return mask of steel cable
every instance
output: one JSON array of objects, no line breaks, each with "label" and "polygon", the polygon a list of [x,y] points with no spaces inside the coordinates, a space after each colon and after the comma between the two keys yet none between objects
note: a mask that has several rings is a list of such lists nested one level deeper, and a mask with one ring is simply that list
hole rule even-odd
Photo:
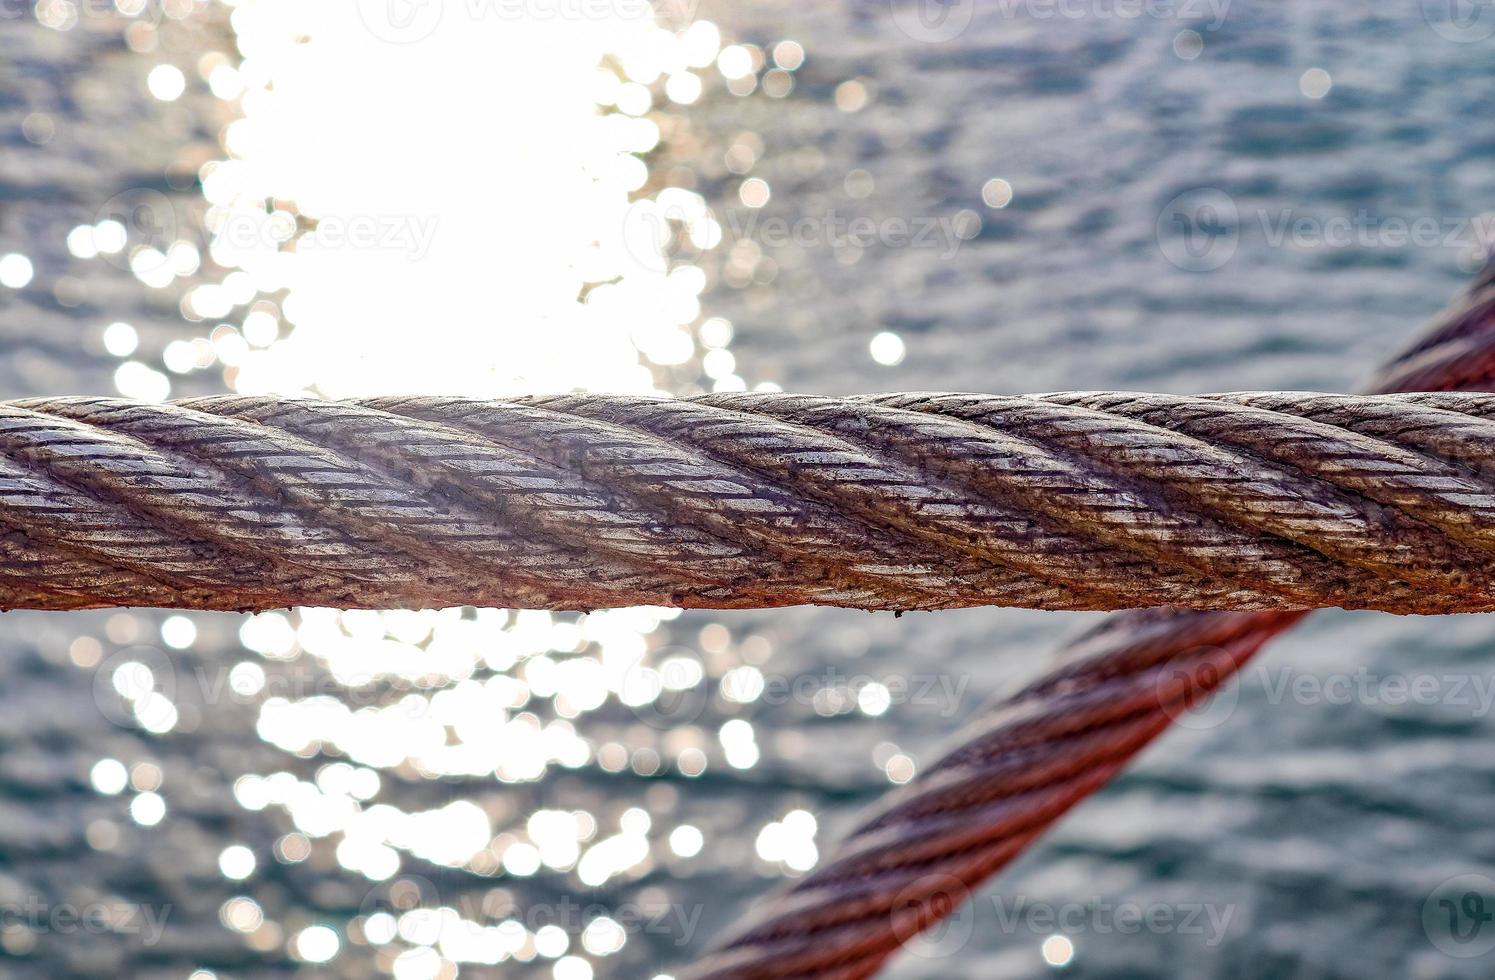
[{"label": "steel cable", "polygon": [[[1103,786],[1179,716],[1227,682],[1265,644],[1306,614],[1300,611],[1219,612],[1152,609],[1118,613],[1063,648],[1045,676],[981,713],[940,757],[866,813],[812,873],[772,895],[685,975],[690,980],[766,980],[773,977],[848,980],[872,976],[899,947],[962,905],[974,890],[1037,840],[1064,812]],[[1430,518],[1451,540],[1472,543],[1489,532],[1481,501],[1459,517],[1437,517],[1401,493],[1462,496],[1444,478],[1490,473],[1487,420],[1495,417],[1495,396],[1428,394],[1376,397],[1255,393],[1204,399],[1104,394],[1063,395],[1042,400],[1044,408],[1008,401],[994,408],[1041,425],[1051,403],[1115,412],[1146,425],[1165,417],[1174,431],[1213,441],[1302,473],[1343,476],[1341,488],[1375,501],[1404,499],[1411,508],[1392,520]],[[1495,264],[1420,340],[1381,371],[1375,389],[1483,389],[1495,387],[1495,269]],[[991,421],[994,407],[967,396],[890,396],[876,401]],[[1436,464],[1428,469],[1412,457],[1387,457],[1385,468],[1367,467],[1355,443],[1361,437],[1387,442]],[[1305,531],[1325,553],[1350,554],[1357,546],[1352,536],[1311,524]],[[1290,415],[1294,420],[1268,430],[1252,430],[1235,406]],[[1177,489],[1193,500],[1204,490],[1192,469],[1179,471]],[[1208,472],[1211,487],[1228,485],[1228,473]],[[1072,445],[1097,437],[1093,429],[1081,427]],[[1359,515],[1375,524],[1382,516],[1372,509]],[[1297,453],[1305,443],[1314,447],[1311,460]],[[1480,430],[1456,437],[1467,423]],[[1153,475],[1167,481],[1166,465]]]},{"label": "steel cable", "polygon": [[488,605],[580,610],[641,604],[725,608],[813,603],[899,611],[990,605],[1094,610],[1167,605],[1206,609],[1369,608],[1410,614],[1495,609],[1495,473],[1495,410],[1485,398],[1454,394],[1418,398],[1267,393],[1190,397],[1097,392],[1023,396],[900,394],[844,399],[775,394],[714,395],[685,400],[579,394],[503,402],[429,397],[336,402],[237,395],[154,404],[104,398],[46,398],[0,404],[0,606],[50,608],[127,605],[251,610],[294,605],[353,607]]}]

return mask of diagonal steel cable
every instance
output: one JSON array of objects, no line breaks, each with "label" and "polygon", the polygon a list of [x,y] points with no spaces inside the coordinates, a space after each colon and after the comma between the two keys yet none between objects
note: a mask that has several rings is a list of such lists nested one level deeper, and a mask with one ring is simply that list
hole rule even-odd
[{"label": "diagonal steel cable", "polygon": [[[981,713],[942,756],[866,814],[814,872],[765,900],[744,924],[686,973],[690,980],[805,978],[849,980],[873,975],[900,946],[961,906],[974,889],[1024,851],[1069,809],[1103,786],[1180,714],[1216,690],[1268,642],[1306,614],[1301,611],[1222,612],[1151,609],[1117,614],[1061,649],[1049,673]],[[1028,426],[1066,426],[1051,404],[1115,413],[1144,425],[1166,417],[1174,430],[1304,472],[1345,478],[1340,485],[1371,501],[1400,500],[1410,506],[1400,514],[1474,547],[1490,530],[1482,501],[1461,497],[1443,464],[1463,475],[1490,474],[1493,454],[1485,419],[1495,418],[1495,396],[1465,395],[1451,418],[1446,394],[1415,394],[1380,397],[1247,393],[1199,398],[1086,393],[996,404],[966,396],[887,395],[873,400],[958,418],[994,421],[994,411]],[[1424,336],[1380,372],[1373,391],[1495,389],[1495,269],[1493,263]],[[1149,475],[1192,500],[1224,490],[1229,473],[1181,468],[1169,477],[1170,460],[1141,428],[1121,442],[1144,454]],[[1359,437],[1385,440],[1436,465],[1425,469],[1410,455],[1367,468],[1355,445]],[[1358,546],[1342,529],[1311,527],[1304,532],[1325,555],[1349,556]],[[1472,510],[1439,518],[1411,499],[1425,493],[1469,502]],[[1269,429],[1252,428],[1239,408],[1270,410],[1293,418]],[[1065,431],[1065,445],[1088,445],[1112,431],[1082,424]],[[1389,551],[1383,558],[1394,566],[1404,559]],[[1469,423],[1480,431],[1453,437]],[[1298,520],[1284,509],[1273,518]],[[1297,452],[1312,445],[1311,460]]]}]

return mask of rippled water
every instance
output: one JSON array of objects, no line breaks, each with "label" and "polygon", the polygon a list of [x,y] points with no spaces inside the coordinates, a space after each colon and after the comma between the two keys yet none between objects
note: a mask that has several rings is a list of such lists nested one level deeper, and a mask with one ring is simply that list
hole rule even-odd
[{"label": "rippled water", "polygon": [[[2,393],[121,392],[142,398],[236,390],[514,392],[572,387],[683,392],[770,384],[798,390],[1353,387],[1464,282],[1494,194],[1489,39],[1438,17],[1437,5],[1153,4],[955,3],[943,21],[877,2],[664,5],[699,23],[678,36],[627,5],[426,5],[391,21],[388,5],[246,0],[235,5],[46,3],[0,24],[0,254],[0,319]],[[853,811],[914,771],[948,733],[1088,617],[987,610],[900,618],[824,610],[726,614],[631,611],[580,617],[454,610],[441,613],[176,616],[156,612],[0,617],[6,703],[0,773],[0,947],[14,976],[599,976],[665,975],[776,881],[811,867]],[[897,961],[898,977],[1033,976],[1050,959],[1081,975],[1488,975],[1490,962],[1423,913],[1440,882],[1493,869],[1489,620],[1320,614],[1261,658],[1229,698],[1188,721],[972,904],[947,932]],[[62,908],[109,918],[110,929],[69,925]]]}]

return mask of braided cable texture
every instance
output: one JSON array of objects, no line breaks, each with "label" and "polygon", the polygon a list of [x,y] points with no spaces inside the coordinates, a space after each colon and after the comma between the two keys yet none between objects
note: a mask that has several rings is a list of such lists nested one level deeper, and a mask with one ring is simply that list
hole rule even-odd
[{"label": "braided cable texture", "polygon": [[[1024,851],[1070,808],[1103,786],[1176,718],[1225,683],[1267,643],[1306,614],[1292,611],[1220,612],[1149,609],[1115,614],[1062,649],[1045,676],[984,711],[910,784],[891,791],[838,843],[818,869],[766,899],[745,922],[685,974],[688,980],[847,980],[872,976],[899,947],[962,905],[976,888]],[[1306,465],[1310,470],[1343,466],[1341,441],[1355,436],[1381,440],[1471,474],[1488,473],[1489,440],[1461,427],[1495,417],[1495,396],[1469,394],[1458,399],[1458,417],[1448,416],[1448,395],[1415,394],[1392,398],[1258,393],[1199,399],[1155,399],[1095,394],[1060,396],[1045,401],[1100,407],[1143,421],[1165,405],[1186,408],[1176,419],[1183,430],[1205,436],[1232,431],[1231,441],[1276,460],[1295,451],[1286,443],[1320,435],[1333,440]],[[1414,345],[1382,371],[1373,388],[1488,389],[1495,385],[1495,269],[1495,265]],[[1409,480],[1438,495],[1441,467],[1419,472],[1387,457],[1386,481],[1372,499],[1396,496]],[[1255,433],[1238,425],[1234,404],[1287,414],[1299,420],[1276,430]],[[1478,502],[1452,540],[1471,541],[1484,533]],[[937,396],[949,411],[976,412],[966,397]],[[1371,466],[1350,477],[1357,486],[1377,482],[1378,471]],[[1302,427],[1302,420],[1329,426],[1333,431]],[[930,396],[891,396],[896,403]]]},{"label": "braided cable texture", "polygon": [[982,605],[1094,610],[1167,605],[1205,609],[1286,610],[1339,606],[1422,614],[1495,609],[1495,470],[1495,407],[1473,395],[1355,397],[1278,393],[1190,397],[1097,392],[1026,396],[899,394],[842,399],[776,394],[730,394],[678,400],[576,394],[505,402],[420,397],[335,402],[230,395],[155,405],[95,397],[0,402],[0,606],[48,608],[124,605],[251,609],[296,605],[351,607],[491,605],[582,610],[640,604],[724,608],[812,603],[873,609],[920,610]]}]

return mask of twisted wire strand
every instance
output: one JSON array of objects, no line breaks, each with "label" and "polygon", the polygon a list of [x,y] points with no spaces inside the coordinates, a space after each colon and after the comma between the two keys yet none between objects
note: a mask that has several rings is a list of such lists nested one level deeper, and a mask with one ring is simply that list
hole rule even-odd
[{"label": "twisted wire strand", "polygon": [[848,399],[742,393],[680,400],[577,394],[503,402],[450,398],[388,398],[340,402],[229,395],[154,405],[107,398],[49,398],[0,403],[0,605],[57,608],[127,604],[211,608],[496,605],[577,610],[643,604],[723,608],[811,603],[903,611],[986,604],[1091,610],[1166,605],[1216,609],[1296,609],[1339,606],[1423,614],[1495,609],[1495,478],[1489,467],[1495,412],[1479,397],[1449,394],[1413,402],[1293,393],[1191,397],[1098,392],[1026,396],[895,394]]},{"label": "twisted wire strand", "polygon": [[[1175,719],[1222,686],[1268,642],[1307,614],[1302,611],[1225,612],[1146,609],[1115,614],[1061,649],[1047,674],[979,714],[936,761],[865,813],[814,872],[764,900],[749,918],[683,975],[690,980],[856,980],[873,975],[902,945],[964,904],[974,890],[1032,845],[1062,814],[1104,785]],[[1495,395],[1466,394],[1453,401],[1443,394],[1363,396],[1238,393],[1202,399],[1089,393],[1040,397],[1040,403],[1091,407],[1140,421],[1165,415],[1190,437],[1220,441],[1266,461],[1282,460],[1305,442],[1326,450],[1287,464],[1352,492],[1361,520],[1381,520],[1380,502],[1410,491],[1419,501],[1401,516],[1432,522],[1452,540],[1477,549],[1488,532],[1488,514],[1477,494],[1459,516],[1422,511],[1423,500],[1463,499],[1466,479],[1488,480],[1495,457]],[[1376,390],[1495,388],[1495,270],[1493,263],[1469,293],[1378,375]],[[876,402],[989,418],[993,406],[961,396],[880,396]],[[1294,419],[1277,428],[1253,432],[1233,406],[1264,410]],[[1361,436],[1405,450],[1372,464],[1361,452]],[[1097,430],[1082,424],[1066,445],[1083,445]],[[1010,414],[1031,408],[1021,403],[999,406]],[[1132,444],[1145,453],[1152,449],[1143,437]],[[1189,497],[1188,470],[1179,490]]]}]

